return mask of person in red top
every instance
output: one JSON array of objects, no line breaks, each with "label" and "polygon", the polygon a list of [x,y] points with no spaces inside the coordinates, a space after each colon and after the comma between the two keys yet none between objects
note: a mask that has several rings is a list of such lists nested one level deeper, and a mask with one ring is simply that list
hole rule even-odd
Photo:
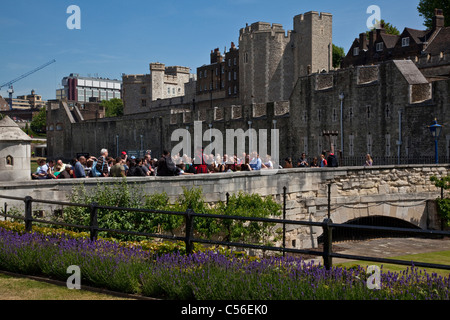
[{"label": "person in red top", "polygon": [[203,149],[197,149],[196,155],[194,159],[194,165],[197,174],[204,174],[209,173],[208,171],[208,167],[206,161],[205,155],[203,153]]},{"label": "person in red top", "polygon": [[325,155],[323,152],[321,155],[320,167],[327,167],[328,165],[326,158],[325,160]]}]

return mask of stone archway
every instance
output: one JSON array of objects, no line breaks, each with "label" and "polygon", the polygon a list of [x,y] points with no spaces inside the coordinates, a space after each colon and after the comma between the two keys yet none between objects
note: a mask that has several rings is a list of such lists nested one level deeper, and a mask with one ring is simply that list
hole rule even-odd
[{"label": "stone archway", "polygon": [[[355,229],[342,229],[338,228],[333,230],[333,242],[352,241],[358,241],[379,238],[402,238],[411,236],[410,234],[404,233],[398,233],[386,230],[381,230],[373,229],[375,230]],[[344,224],[365,226],[384,227],[401,228],[408,229],[419,230],[422,229],[412,223],[397,218],[382,216],[367,216],[365,217],[361,217],[347,222]],[[321,235],[318,239],[318,243],[323,243]]]},{"label": "stone archway", "polygon": [[423,229],[429,228],[428,222],[429,222],[427,200],[419,200],[417,201],[413,201],[403,202],[397,201],[373,203],[366,203],[351,205],[344,205],[335,209],[330,216],[334,223],[344,223],[367,217],[376,217],[374,216],[391,218],[401,220],[414,226]]}]

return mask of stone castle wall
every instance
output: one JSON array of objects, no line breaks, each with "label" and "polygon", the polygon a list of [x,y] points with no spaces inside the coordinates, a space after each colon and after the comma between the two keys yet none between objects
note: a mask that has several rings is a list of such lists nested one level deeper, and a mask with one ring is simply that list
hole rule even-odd
[{"label": "stone castle wall", "polygon": [[[445,111],[449,104],[449,80],[445,80],[428,83],[414,64],[394,61],[374,66],[368,66],[344,69],[327,73],[322,73],[299,78],[290,100],[291,108],[289,125],[292,133],[291,153],[307,152],[309,157],[317,156],[330,146],[329,138],[323,135],[323,131],[333,131],[338,133],[333,142],[337,150],[343,150],[343,157],[363,157],[369,152],[372,156],[387,157],[411,157],[434,156],[434,146],[433,139],[427,127],[437,118],[440,124],[447,126],[449,119]],[[441,155],[447,154],[448,143],[444,143],[444,137],[439,145]],[[341,143],[341,107],[340,94],[345,94],[342,106],[343,147]],[[447,135],[448,128],[444,128],[443,137]]]},{"label": "stone castle wall", "polygon": [[[280,128],[280,157],[284,159],[287,155],[289,132],[283,129],[287,126],[290,109],[289,101],[249,106],[238,105],[224,106],[219,105],[212,109],[198,109],[194,110],[190,107],[173,109],[163,105],[147,113],[129,115],[117,118],[107,118],[80,122],[75,120],[68,106],[55,104],[47,113],[48,123],[58,123],[60,130],[48,132],[48,154],[50,158],[70,160],[78,153],[88,153],[97,157],[102,148],[108,148],[110,156],[116,157],[124,150],[151,150],[153,157],[159,157],[164,149],[171,150],[179,141],[172,141],[172,134],[175,130],[188,128],[193,137],[194,121],[201,121],[203,133],[209,129],[209,123],[214,129],[218,129],[225,135],[227,129],[242,129],[246,131],[250,128],[249,121],[253,122],[251,126],[254,130],[266,129],[269,133],[267,145],[267,150],[271,150],[270,129]],[[205,141],[204,146],[209,145],[210,141]]]},{"label": "stone castle wall", "polygon": [[[368,153],[376,157],[408,157],[413,161],[423,156],[434,157],[434,142],[427,127],[437,118],[444,127],[439,144],[439,155],[450,156],[450,138],[448,118],[446,111],[449,105],[450,80],[420,83],[415,77],[415,73],[405,73],[411,65],[406,65],[406,71],[400,70],[397,62],[387,62],[376,66],[351,68],[327,73],[314,74],[299,78],[289,100],[270,103],[241,104],[236,100],[184,101],[184,97],[155,101],[153,108],[148,111],[122,117],[81,122],[76,120],[76,113],[70,111],[67,106],[49,108],[47,122],[60,130],[48,133],[49,157],[72,157],[79,152],[98,153],[101,148],[107,147],[114,156],[118,149],[131,150],[140,149],[142,138],[144,150],[152,149],[157,157],[164,148],[170,149],[175,145],[171,141],[171,136],[175,129],[193,127],[194,121],[202,121],[205,132],[210,124],[224,134],[226,129],[250,129],[249,120],[255,129],[280,129],[280,160],[290,156],[295,160],[305,151],[309,159],[320,155],[323,150],[329,150],[334,144],[336,151],[343,150],[343,157],[363,157]],[[342,92],[345,96],[342,104],[343,144],[341,147],[341,102],[339,97]],[[323,135],[323,131],[335,131],[339,134],[332,140]],[[119,134],[119,146],[115,139]]]}]

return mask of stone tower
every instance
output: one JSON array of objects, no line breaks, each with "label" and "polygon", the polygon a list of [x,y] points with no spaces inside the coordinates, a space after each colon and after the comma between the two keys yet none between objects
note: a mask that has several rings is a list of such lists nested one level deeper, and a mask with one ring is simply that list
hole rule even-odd
[{"label": "stone tower", "polygon": [[244,104],[263,103],[273,101],[287,100],[291,92],[293,83],[292,64],[293,61],[292,52],[289,45],[291,41],[290,32],[286,34],[282,26],[278,24],[271,24],[263,22],[257,22],[240,31],[239,45],[240,73],[240,87],[241,99]]},{"label": "stone tower", "polygon": [[164,83],[165,69],[165,65],[161,63],[152,63],[150,64],[151,86],[151,98],[154,102],[154,100],[163,99],[165,98],[164,91]]},{"label": "stone tower", "polygon": [[22,181],[31,180],[31,168],[30,164],[31,156],[31,138],[20,129],[16,123],[7,116],[0,120],[0,181]]},{"label": "stone tower", "polygon": [[294,69],[296,73],[294,79],[313,73],[321,72],[324,70],[328,72],[332,69],[332,15],[328,13],[320,13],[313,11],[294,17],[294,31],[292,35],[294,44],[293,51],[294,49],[295,64]]},{"label": "stone tower", "polygon": [[298,77],[317,72],[330,71],[332,64],[332,15],[327,13],[309,12],[294,17],[294,30],[286,32],[280,24],[272,24],[264,22],[256,22],[240,30],[239,44],[240,58],[240,90],[242,103],[246,104],[271,102],[288,100]]}]

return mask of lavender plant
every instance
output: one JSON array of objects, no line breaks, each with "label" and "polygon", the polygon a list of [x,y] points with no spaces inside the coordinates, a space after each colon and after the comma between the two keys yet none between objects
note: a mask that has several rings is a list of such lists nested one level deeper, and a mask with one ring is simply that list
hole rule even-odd
[{"label": "lavender plant", "polygon": [[430,274],[413,266],[401,273],[381,272],[381,290],[368,290],[366,283],[368,277],[364,267],[345,268],[335,267],[329,270],[293,257],[277,257],[250,259],[236,255],[227,255],[212,251],[186,255],[178,253],[156,256],[150,251],[138,246],[125,247],[117,243],[104,240],[91,241],[87,239],[75,239],[62,236],[56,237],[33,233],[21,234],[0,228],[0,269],[15,272],[33,275],[43,275],[64,280],[68,277],[66,271],[68,266],[77,265],[81,268],[82,283],[117,291],[167,299],[226,300],[350,300],[394,299],[407,300],[449,300],[449,277],[438,276],[434,273]]}]

